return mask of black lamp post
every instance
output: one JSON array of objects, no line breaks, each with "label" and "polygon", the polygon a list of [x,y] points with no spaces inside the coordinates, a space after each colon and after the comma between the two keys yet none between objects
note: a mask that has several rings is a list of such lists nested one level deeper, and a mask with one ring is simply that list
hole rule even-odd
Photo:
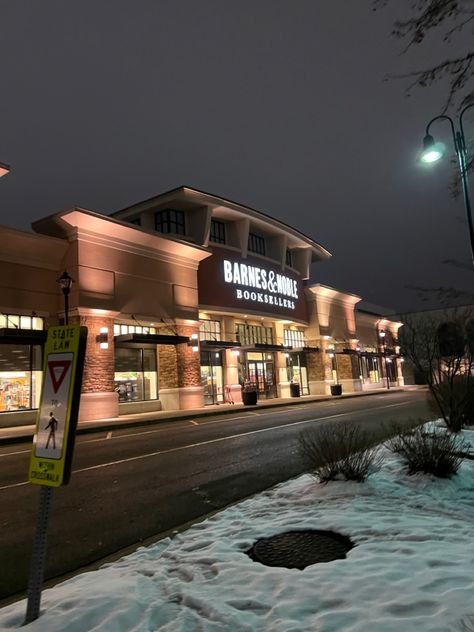
[{"label": "black lamp post", "polygon": [[468,166],[469,162],[463,124],[463,116],[467,110],[474,107],[474,104],[469,104],[460,112],[459,119],[459,129],[456,131],[454,122],[451,117],[444,115],[440,115],[433,118],[428,124],[426,128],[426,134],[423,141],[423,152],[421,156],[421,161],[425,163],[431,163],[436,162],[443,157],[445,149],[443,143],[436,143],[434,138],[429,132],[431,124],[438,120],[444,119],[449,121],[460,173],[469,232],[472,264],[474,269],[474,226],[472,216],[469,192],[468,175]]},{"label": "black lamp post", "polygon": [[65,270],[61,276],[57,280],[63,294],[64,298],[65,317],[64,320],[66,326],[68,323],[69,301],[69,295],[72,285],[74,281],[67,271]]},{"label": "black lamp post", "polygon": [[388,366],[386,348],[386,333],[385,331],[381,331],[380,330],[379,335],[382,340],[382,343],[384,359],[385,368],[386,376],[387,388],[389,391],[390,387],[390,379],[389,377]]}]

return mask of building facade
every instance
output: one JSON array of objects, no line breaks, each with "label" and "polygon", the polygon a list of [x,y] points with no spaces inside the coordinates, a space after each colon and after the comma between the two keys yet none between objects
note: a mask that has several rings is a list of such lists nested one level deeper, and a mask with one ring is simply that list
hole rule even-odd
[{"label": "building facade", "polygon": [[48,326],[64,321],[64,304],[56,279],[66,269],[74,280],[69,302],[69,320],[89,327],[80,412],[80,420],[107,418],[139,412],[198,408],[211,404],[242,401],[242,388],[256,388],[260,400],[330,393],[332,385],[340,383],[344,392],[403,384],[396,334],[401,323],[356,308],[361,298],[320,284],[309,284],[311,266],[332,256],[323,246],[283,223],[248,207],[185,186],[117,212],[109,217],[76,207],[34,222],[31,233],[0,227],[3,246],[0,258],[2,292],[0,302],[0,425],[32,423],[39,400],[42,380],[42,348]]}]

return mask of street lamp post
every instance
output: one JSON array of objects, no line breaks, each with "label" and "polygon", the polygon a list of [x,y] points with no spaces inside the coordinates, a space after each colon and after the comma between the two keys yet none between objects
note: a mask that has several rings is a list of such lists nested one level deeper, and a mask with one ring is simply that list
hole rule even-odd
[{"label": "street lamp post", "polygon": [[68,325],[69,301],[69,294],[73,284],[74,280],[70,276],[66,270],[65,270],[61,276],[57,280],[62,291],[64,298],[64,302],[65,314],[64,321],[65,325]]},{"label": "street lamp post", "polygon": [[445,149],[443,143],[436,143],[434,137],[429,133],[430,127],[435,121],[443,119],[449,121],[459,167],[469,232],[472,264],[474,269],[474,226],[472,217],[468,178],[468,158],[467,149],[463,125],[463,116],[467,110],[474,107],[474,104],[469,104],[460,112],[459,119],[459,129],[455,130],[455,124],[452,118],[446,115],[440,115],[433,118],[427,125],[425,135],[423,142],[423,152],[421,156],[421,161],[425,163],[432,163],[437,161],[443,157]]},{"label": "street lamp post", "polygon": [[382,340],[383,351],[385,368],[386,377],[387,389],[388,391],[390,388],[390,379],[389,377],[388,366],[386,348],[386,333],[385,331],[381,331],[380,330],[379,335]]}]

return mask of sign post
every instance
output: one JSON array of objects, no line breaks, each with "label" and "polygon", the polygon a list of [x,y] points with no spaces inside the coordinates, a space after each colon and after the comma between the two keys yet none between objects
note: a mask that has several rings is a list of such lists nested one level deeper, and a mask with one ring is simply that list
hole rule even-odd
[{"label": "sign post", "polygon": [[87,334],[87,328],[76,325],[63,325],[49,328],[44,353],[43,381],[41,398],[29,466],[29,482],[40,485],[40,501],[30,571],[27,596],[28,600],[25,625],[38,618],[39,612],[46,554],[48,518],[50,509],[52,488],[67,484],[70,477],[80,398]]}]

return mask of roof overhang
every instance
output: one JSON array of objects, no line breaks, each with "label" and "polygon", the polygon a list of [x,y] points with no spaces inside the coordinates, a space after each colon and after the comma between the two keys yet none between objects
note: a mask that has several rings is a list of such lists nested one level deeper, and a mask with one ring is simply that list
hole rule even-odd
[{"label": "roof overhang", "polygon": [[139,345],[139,344],[170,345],[186,344],[190,342],[189,337],[184,336],[172,335],[150,334],[131,333],[129,334],[123,334],[114,337],[114,343],[133,343]]}]

